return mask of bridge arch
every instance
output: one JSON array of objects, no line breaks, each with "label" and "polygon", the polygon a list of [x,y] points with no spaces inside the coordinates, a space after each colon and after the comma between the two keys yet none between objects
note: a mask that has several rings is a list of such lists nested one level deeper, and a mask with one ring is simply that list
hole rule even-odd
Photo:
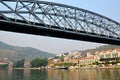
[{"label": "bridge arch", "polygon": [[19,32],[24,33],[41,35],[48,36],[64,38],[70,39],[81,40],[97,42],[104,43],[116,44],[120,44],[120,23],[117,22],[111,19],[96,13],[83,9],[76,7],[75,7],[68,5],[61,4],[50,2],[34,0],[0,0],[0,6],[2,7],[0,10],[0,28],[1,30]]}]

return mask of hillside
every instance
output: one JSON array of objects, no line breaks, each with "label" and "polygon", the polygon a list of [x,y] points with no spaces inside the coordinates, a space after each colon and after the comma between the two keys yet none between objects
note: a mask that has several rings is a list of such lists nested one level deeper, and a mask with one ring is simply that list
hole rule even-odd
[{"label": "hillside", "polygon": [[99,51],[99,52],[103,50],[113,50],[114,48],[118,48],[119,47],[120,49],[120,46],[114,45],[103,45],[105,46],[100,46],[96,48],[92,49],[90,49],[84,50],[79,52],[83,53],[80,55],[85,56],[86,56],[87,52],[91,52],[89,53],[93,54],[97,51]]},{"label": "hillside", "polygon": [[31,60],[37,57],[42,58],[46,58],[54,56],[54,54],[53,54],[39,50],[29,47],[19,47],[6,44],[7,43],[0,42],[0,58],[8,58],[13,61],[17,61],[18,60],[26,58],[24,59],[30,59]]},{"label": "hillside", "polygon": [[[91,53],[93,56],[97,50],[99,53],[100,51],[105,50],[112,50],[116,48],[120,48],[120,46],[114,45],[102,45],[104,46],[100,46],[93,49],[88,49],[80,51],[82,50],[77,51],[79,52],[80,52],[82,57],[85,57],[87,54],[87,52]],[[66,55],[70,54],[67,52],[68,53],[63,53]],[[73,51],[73,52],[77,52],[75,51]],[[71,51],[71,52],[72,52],[72,51]]]}]

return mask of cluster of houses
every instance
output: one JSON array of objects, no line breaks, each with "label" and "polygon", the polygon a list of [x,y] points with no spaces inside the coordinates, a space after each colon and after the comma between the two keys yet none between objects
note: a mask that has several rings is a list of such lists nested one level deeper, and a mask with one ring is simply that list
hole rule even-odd
[{"label": "cluster of houses", "polygon": [[[13,66],[13,62],[12,62],[7,58],[0,58],[0,69],[7,68],[12,68]],[[5,65],[6,65],[6,66],[5,67]],[[4,67],[3,68],[3,66],[4,66]]]},{"label": "cluster of houses", "polygon": [[[59,58],[49,58],[48,63],[49,61],[48,66],[50,67],[54,66],[55,63],[61,63],[61,62],[65,63],[65,62],[70,63],[74,63],[78,64],[76,65],[80,67],[83,66],[91,66],[95,65],[93,66],[97,65],[101,66],[105,66],[108,65],[106,66],[111,65],[120,65],[120,48],[116,48],[112,50],[107,50],[97,51],[94,53],[87,52],[87,55],[83,57],[81,56],[81,52],[79,51],[73,52],[69,52],[69,53],[65,55],[66,54],[60,54],[56,56]],[[61,59],[61,58],[63,58],[62,62]]]},{"label": "cluster of houses", "polygon": [[[0,69],[12,69],[15,64],[12,62],[7,58],[0,58]],[[30,62],[27,58],[24,62],[24,68],[29,68],[30,66]],[[5,67],[5,65],[6,65],[6,66]],[[4,67],[3,68],[3,66],[4,66]]]},{"label": "cluster of houses", "polygon": [[[114,48],[116,49],[107,50],[97,51],[93,53],[87,52],[86,56],[82,56],[81,54],[82,54],[80,51],[70,52],[67,54],[60,54],[53,58],[49,58],[48,60],[48,64],[47,67],[55,67],[55,64],[64,63],[71,63],[76,64],[75,66],[79,67],[94,66],[107,66],[116,65],[120,65],[120,48]],[[8,68],[12,68],[13,67],[13,63],[7,58],[1,58],[0,61],[0,65],[8,65]],[[29,68],[30,66],[30,62],[29,60],[25,60],[24,65],[25,68]]]}]

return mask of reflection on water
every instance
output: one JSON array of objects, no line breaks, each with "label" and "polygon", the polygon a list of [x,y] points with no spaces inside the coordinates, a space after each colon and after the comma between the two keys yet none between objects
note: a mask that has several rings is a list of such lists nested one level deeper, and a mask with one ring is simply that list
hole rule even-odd
[{"label": "reflection on water", "polygon": [[120,80],[120,71],[119,69],[109,70],[55,70],[51,69],[45,70],[35,70],[25,69],[23,70],[0,70],[0,80]]}]

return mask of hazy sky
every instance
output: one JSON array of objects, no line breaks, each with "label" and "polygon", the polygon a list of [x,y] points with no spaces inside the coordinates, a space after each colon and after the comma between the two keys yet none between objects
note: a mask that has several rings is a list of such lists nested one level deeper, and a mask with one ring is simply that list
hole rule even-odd
[{"label": "hazy sky", "polygon": [[[40,36],[25,34],[16,33],[10,32],[0,31],[0,41],[16,46],[30,47],[37,48],[37,49],[53,53],[60,53],[76,50],[82,50],[90,48],[94,48],[101,45],[104,45],[102,44],[87,42],[72,40],[63,39],[57,38],[48,37]],[[120,22],[120,0],[44,0],[47,1],[51,1],[64,4],[70,5],[86,9],[103,15],[108,17],[119,22]]]}]

